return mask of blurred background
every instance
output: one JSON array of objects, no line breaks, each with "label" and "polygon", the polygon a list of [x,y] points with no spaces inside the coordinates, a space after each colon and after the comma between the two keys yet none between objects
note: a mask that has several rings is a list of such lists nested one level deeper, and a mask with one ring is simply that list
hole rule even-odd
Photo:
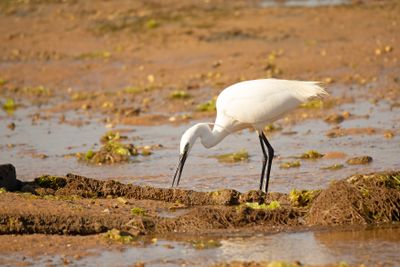
[{"label": "blurred background", "polygon": [[[293,188],[318,188],[326,186],[331,180],[343,178],[354,173],[398,168],[400,104],[399,47],[399,20],[400,6],[398,1],[322,1],[313,0],[291,1],[184,1],[28,0],[12,1],[2,0],[0,6],[0,162],[15,164],[19,179],[30,180],[44,173],[63,175],[70,172],[102,179],[116,179],[125,182],[166,187],[170,185],[173,170],[178,159],[179,138],[186,128],[199,121],[214,121],[216,97],[221,90],[231,84],[244,80],[264,78],[277,78],[322,81],[331,96],[323,101],[310,102],[265,129],[277,154],[272,171],[271,190],[286,192]],[[243,191],[257,188],[261,154],[255,133],[247,130],[228,138],[211,151],[197,145],[187,163],[181,187],[205,190],[228,187]],[[315,157],[308,160],[310,150]]]}]

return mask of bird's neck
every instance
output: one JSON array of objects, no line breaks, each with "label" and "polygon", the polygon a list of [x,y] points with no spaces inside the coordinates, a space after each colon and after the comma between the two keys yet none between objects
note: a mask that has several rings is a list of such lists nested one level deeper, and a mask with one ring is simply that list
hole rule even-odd
[{"label": "bird's neck", "polygon": [[218,126],[214,126],[212,130],[211,129],[208,125],[203,126],[205,127],[200,127],[199,130],[199,137],[201,142],[204,147],[209,148],[214,146],[221,142],[221,141],[230,133],[222,128],[223,127]]}]

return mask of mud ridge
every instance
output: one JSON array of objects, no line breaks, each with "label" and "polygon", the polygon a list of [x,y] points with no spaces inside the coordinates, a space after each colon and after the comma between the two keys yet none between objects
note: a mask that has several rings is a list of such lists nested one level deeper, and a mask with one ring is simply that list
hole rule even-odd
[{"label": "mud ridge", "polygon": [[[304,203],[295,202],[290,194],[270,193],[267,197],[264,193],[256,191],[242,193],[232,190],[223,190],[212,192],[197,192],[190,190],[156,188],[127,185],[114,181],[101,181],[71,174],[64,177],[42,176],[29,183],[24,183],[18,193],[3,192],[0,195],[0,234],[22,234],[35,233],[81,235],[101,233],[114,228],[130,232],[135,235],[162,234],[178,232],[206,233],[210,231],[229,231],[245,227],[256,227],[265,231],[273,231],[295,227],[304,227],[322,225],[350,225],[398,222],[400,218],[400,171],[395,171],[352,176],[331,184],[327,189],[322,190]],[[274,202],[275,206],[269,206]]]},{"label": "mud ridge", "polygon": [[176,202],[191,206],[198,205],[231,205],[238,204],[240,193],[234,190],[227,189],[216,192],[198,192],[191,190],[187,190],[167,188],[158,188],[146,186],[141,186],[126,184],[111,180],[109,181],[100,181],[73,174],[67,174],[65,178],[66,185],[56,190],[55,195],[70,195],[72,194],[84,197],[105,197],[110,196],[114,197],[123,196],[128,198],[142,200],[142,199],[163,201],[175,203]]}]

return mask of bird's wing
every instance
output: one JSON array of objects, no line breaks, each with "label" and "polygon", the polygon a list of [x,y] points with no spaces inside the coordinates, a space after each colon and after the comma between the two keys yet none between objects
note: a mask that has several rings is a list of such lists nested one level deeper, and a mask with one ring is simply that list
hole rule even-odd
[{"label": "bird's wing", "polygon": [[265,79],[263,80],[256,80],[243,82],[235,84],[225,89],[219,96],[217,100],[217,117],[229,117],[231,120],[251,124],[267,124],[277,119],[287,112],[291,111],[308,98],[314,95],[317,96],[317,93],[307,93],[313,89],[314,83],[295,81],[291,81],[271,79]]},{"label": "bird's wing", "polygon": [[239,99],[237,98],[231,99],[228,106],[226,105],[218,109],[218,111],[234,120],[243,123],[251,124],[266,123],[266,124],[274,121],[287,112],[297,107],[301,102],[296,98],[286,92],[282,92],[284,93],[270,95],[268,98],[252,97],[248,97]]}]

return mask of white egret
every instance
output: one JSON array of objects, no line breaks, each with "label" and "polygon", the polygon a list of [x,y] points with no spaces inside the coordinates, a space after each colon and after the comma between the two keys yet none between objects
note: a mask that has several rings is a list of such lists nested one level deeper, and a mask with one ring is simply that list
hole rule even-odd
[{"label": "white egret", "polygon": [[263,131],[265,126],[273,122],[288,112],[294,109],[304,102],[314,98],[320,98],[328,94],[317,82],[273,79],[260,79],[240,82],[232,85],[223,90],[218,97],[216,102],[217,114],[215,123],[199,123],[187,129],[181,138],[180,147],[180,156],[177,168],[173,179],[172,186],[173,188],[177,176],[176,186],[180,185],[179,184],[185,162],[191,149],[198,138],[204,147],[210,148],[216,145],[220,142],[228,135],[240,130],[247,128],[254,128],[258,134],[263,156],[262,168],[259,189],[263,191],[263,183],[265,177],[265,192],[267,193],[272,162],[274,155],[274,150],[268,141]]}]

